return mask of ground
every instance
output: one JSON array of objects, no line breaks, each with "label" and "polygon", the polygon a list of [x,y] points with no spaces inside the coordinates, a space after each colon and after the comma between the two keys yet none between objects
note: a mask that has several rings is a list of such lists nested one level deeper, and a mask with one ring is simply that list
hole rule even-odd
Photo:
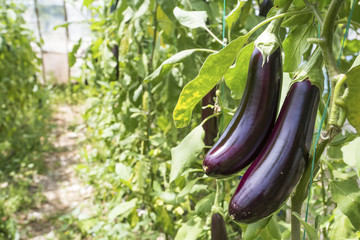
[{"label": "ground", "polygon": [[85,108],[79,105],[71,105],[63,104],[58,106],[52,117],[52,121],[55,126],[51,134],[53,150],[44,154],[46,172],[42,174],[34,175],[35,186],[33,192],[41,192],[44,199],[37,204],[34,208],[18,217],[22,226],[21,239],[43,240],[48,239],[58,239],[57,235],[59,224],[57,223],[61,217],[71,213],[75,210],[79,212],[85,212],[91,210],[91,202],[92,190],[91,186],[84,184],[82,180],[76,173],[75,166],[81,162],[80,157],[80,150],[84,145],[84,129],[81,115]]}]

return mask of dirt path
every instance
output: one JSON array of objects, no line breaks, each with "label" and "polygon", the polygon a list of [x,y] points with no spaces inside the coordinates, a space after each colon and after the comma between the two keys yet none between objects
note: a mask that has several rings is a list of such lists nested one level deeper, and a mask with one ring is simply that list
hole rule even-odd
[{"label": "dirt path", "polygon": [[59,217],[65,214],[69,214],[76,208],[84,209],[89,208],[90,204],[92,190],[90,186],[86,186],[76,175],[75,168],[80,160],[79,152],[81,143],[84,139],[84,131],[77,128],[83,124],[81,116],[83,109],[78,106],[60,105],[52,117],[53,124],[57,125],[52,132],[52,144],[55,150],[45,154],[45,164],[47,169],[44,175],[38,175],[34,176],[34,181],[37,185],[36,190],[40,190],[44,198],[37,206],[21,218],[25,228],[21,238],[22,239],[42,240],[49,239],[59,239],[56,235],[56,231],[59,227],[56,223]]}]

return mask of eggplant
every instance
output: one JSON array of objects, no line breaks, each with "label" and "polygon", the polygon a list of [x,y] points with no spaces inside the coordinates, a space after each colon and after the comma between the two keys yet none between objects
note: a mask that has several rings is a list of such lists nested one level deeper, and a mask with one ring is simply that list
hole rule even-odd
[{"label": "eggplant", "polygon": [[229,204],[229,214],[232,219],[238,222],[245,223],[251,223],[257,221],[270,215],[280,208],[290,195],[300,179],[308,162],[310,148],[313,136],[315,122],[320,95],[319,89],[308,80],[304,80],[293,84],[288,92],[273,130],[269,138],[260,154],[247,170],[241,180]]},{"label": "eggplant", "polygon": [[[217,117],[213,117],[209,119],[203,124],[203,128],[205,132],[204,142],[205,146],[212,146],[217,135],[217,128],[218,130],[217,123]],[[209,105],[215,105],[216,90],[215,86],[202,100],[202,107],[205,107]],[[214,109],[208,107],[203,109],[202,110],[201,114],[202,120],[203,120],[210,116],[214,114]],[[205,153],[207,153],[209,149],[205,147]]]},{"label": "eggplant", "polygon": [[271,0],[265,0],[260,4],[259,15],[260,16],[266,17],[269,11],[273,6],[273,5]]},{"label": "eggplant", "polygon": [[266,139],[269,135],[274,125],[280,98],[280,94],[282,82],[282,65],[281,50],[277,49],[263,65],[263,56],[259,50],[255,48],[250,59],[247,80],[243,96],[241,100],[240,104],[230,122],[215,144],[204,157],[203,166],[204,172],[209,176],[217,178],[221,178],[228,177],[236,173],[251,163],[259,153]]},{"label": "eggplant", "polygon": [[211,219],[211,240],[227,240],[228,238],[225,223],[221,214],[217,213],[214,213]]}]

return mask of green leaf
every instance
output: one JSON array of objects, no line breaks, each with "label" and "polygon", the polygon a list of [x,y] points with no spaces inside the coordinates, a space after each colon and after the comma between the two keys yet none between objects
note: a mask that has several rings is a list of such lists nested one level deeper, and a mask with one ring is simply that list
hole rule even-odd
[{"label": "green leaf", "polygon": [[194,218],[196,219],[191,219],[181,226],[176,235],[175,240],[196,240],[198,236],[202,231],[202,228],[204,224],[202,220],[198,217]]},{"label": "green leaf", "polygon": [[307,236],[308,234],[308,239],[314,240],[318,240],[319,239],[318,236],[316,229],[308,223],[304,221],[298,213],[294,212],[292,214],[302,223],[305,229]]},{"label": "green leaf", "polygon": [[360,133],[360,109],[358,103],[359,105],[360,99],[360,65],[357,66],[352,68],[346,75],[347,78],[346,81],[349,90],[349,94],[345,101],[347,107],[348,113],[348,117],[347,115],[348,120],[353,127],[355,128],[358,133]]},{"label": "green leaf", "polygon": [[192,111],[195,106],[217,83],[221,79],[228,69],[233,63],[239,51],[240,51],[247,39],[247,36],[242,36],[233,41],[220,51],[218,53],[210,55],[205,61],[200,71],[198,76],[193,80],[187,84],[186,84],[181,93],[177,104],[174,111],[173,116],[175,123],[176,127],[180,128],[185,126],[189,124],[192,115]]},{"label": "green leaf", "polygon": [[122,215],[121,217],[123,218],[130,214],[132,209],[136,208],[137,198],[135,198],[131,200],[130,201],[121,203],[115,206],[110,212],[108,216],[110,222],[113,222],[118,216]]},{"label": "green leaf", "polygon": [[271,217],[269,217],[258,221],[254,223],[249,224],[246,229],[244,235],[244,240],[252,240],[259,236],[260,234],[265,228],[270,221]]},{"label": "green leaf", "polygon": [[180,192],[177,197],[179,198],[183,197],[189,193],[190,193],[190,192],[194,186],[196,182],[200,179],[202,178],[197,178],[193,180],[192,180],[189,182],[188,183]]},{"label": "green leaf", "polygon": [[177,53],[166,60],[151,74],[144,79],[145,82],[153,81],[157,79],[165,74],[170,70],[173,65],[182,61],[186,58],[193,54],[194,52],[201,51],[208,52],[213,50],[199,49],[188,49],[190,50],[185,50]]},{"label": "green leaf", "polygon": [[205,133],[203,127],[200,125],[195,128],[175,147],[171,149],[171,153],[172,159],[170,177],[170,183],[174,181],[178,177],[182,174],[182,172],[186,170],[186,168],[190,166],[194,161],[205,146],[203,140]]},{"label": "green leaf", "polygon": [[83,6],[87,7],[91,6],[89,5],[91,4],[96,0],[83,0]]},{"label": "green leaf", "polygon": [[196,214],[201,217],[204,217],[211,212],[211,209],[214,203],[215,195],[215,193],[212,193],[203,198],[196,204],[195,209]]},{"label": "green leaf", "polygon": [[116,163],[115,168],[115,170],[116,174],[120,177],[119,178],[124,180],[127,181],[129,180],[132,173],[132,168],[123,164],[124,163]]},{"label": "green leaf", "polygon": [[311,45],[305,40],[310,37],[314,37],[315,29],[312,24],[300,26],[293,29],[283,43],[283,48],[285,53],[285,57],[283,67],[284,72],[292,72],[296,70],[300,64],[302,59],[302,56],[305,52]]},{"label": "green leaf", "polygon": [[356,239],[355,229],[354,228],[349,220],[339,209],[335,209],[335,217],[333,225],[330,229],[329,234],[329,239],[343,240],[353,238],[351,239]]},{"label": "green leaf", "polygon": [[80,38],[77,43],[77,44],[74,45],[72,51],[68,53],[69,61],[69,67],[72,67],[76,62],[76,57],[75,55],[79,49],[81,45],[82,39],[83,38]]},{"label": "green leaf", "polygon": [[206,24],[205,22],[207,18],[207,14],[206,11],[187,11],[183,10],[178,7],[175,7],[173,11],[174,15],[181,24],[187,27],[192,29],[201,27],[202,28],[206,28]]},{"label": "green leaf", "polygon": [[270,234],[271,235],[271,239],[281,240],[281,234],[280,229],[276,220],[276,215],[274,214],[271,219],[266,228]]},{"label": "green leaf", "polygon": [[342,213],[348,217],[354,227],[358,230],[360,229],[360,211],[357,210],[360,209],[360,190],[356,181],[350,180],[345,180],[341,181],[330,181],[331,192],[333,196],[333,200],[338,204],[338,208],[342,211]]},{"label": "green leaf", "polygon": [[241,13],[242,8],[243,6],[247,1],[242,0],[238,0],[237,6],[232,10],[226,18],[225,20],[228,27],[228,29],[230,29],[231,31],[232,26],[238,19]]},{"label": "green leaf", "polygon": [[226,73],[224,77],[226,85],[228,86],[231,91],[231,94],[232,98],[236,99],[240,99],[242,96],[246,84],[250,59],[254,48],[254,43],[252,42],[241,49],[237,58],[235,65],[231,66]]},{"label": "green leaf", "polygon": [[351,67],[349,70],[355,67],[360,65],[360,53],[356,58]]},{"label": "green leaf", "polygon": [[360,150],[359,152],[360,146],[360,137],[359,137],[355,139],[342,147],[341,150],[343,153],[343,158],[344,162],[350,166],[358,168],[357,169],[357,173],[360,178]]}]

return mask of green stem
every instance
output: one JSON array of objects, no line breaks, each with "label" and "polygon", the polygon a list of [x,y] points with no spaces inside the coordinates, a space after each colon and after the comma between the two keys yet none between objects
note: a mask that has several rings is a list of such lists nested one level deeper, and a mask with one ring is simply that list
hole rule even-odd
[{"label": "green stem", "polygon": [[[291,203],[292,211],[298,213],[301,217],[301,211],[303,203],[306,197],[311,177],[311,170],[312,166],[311,162],[312,160],[312,156],[310,156],[307,162],[307,166],[303,175],[296,189],[294,194],[291,199]],[[319,168],[319,161],[322,154],[330,140],[330,138],[320,138],[318,143],[316,153],[315,151],[314,170],[313,175],[315,176]],[[300,239],[300,223],[292,214],[291,223],[291,240],[296,240]]]},{"label": "green stem", "polygon": [[307,7],[311,9],[314,15],[317,19],[319,23],[320,24],[322,25],[323,24],[323,20],[320,12],[314,4],[312,4],[307,0],[303,0]]},{"label": "green stem", "polygon": [[328,70],[330,79],[332,80],[340,73],[335,60],[332,46],[334,31],[334,27],[336,18],[339,10],[344,1],[345,0],[332,0],[330,4],[323,23],[322,28],[321,37],[323,40],[323,42],[321,42],[320,47],[321,47],[327,70]]},{"label": "green stem", "polygon": [[276,19],[285,18],[283,17],[292,16],[306,14],[311,12],[311,10],[302,10],[300,11],[295,11],[279,14],[273,17],[267,19],[257,25],[250,30],[245,36],[247,38],[248,38],[257,30],[263,26]]},{"label": "green stem", "polygon": [[226,46],[223,41],[222,41],[218,38],[216,36],[212,31],[211,33],[211,30],[205,26],[206,27],[204,27],[207,32],[219,43],[224,47]]},{"label": "green stem", "polygon": [[[354,21],[350,21],[350,25],[352,25],[355,31],[356,30],[359,28],[360,28],[360,23]],[[335,21],[336,26],[337,25],[342,24],[347,24],[347,20],[339,20]]]}]

